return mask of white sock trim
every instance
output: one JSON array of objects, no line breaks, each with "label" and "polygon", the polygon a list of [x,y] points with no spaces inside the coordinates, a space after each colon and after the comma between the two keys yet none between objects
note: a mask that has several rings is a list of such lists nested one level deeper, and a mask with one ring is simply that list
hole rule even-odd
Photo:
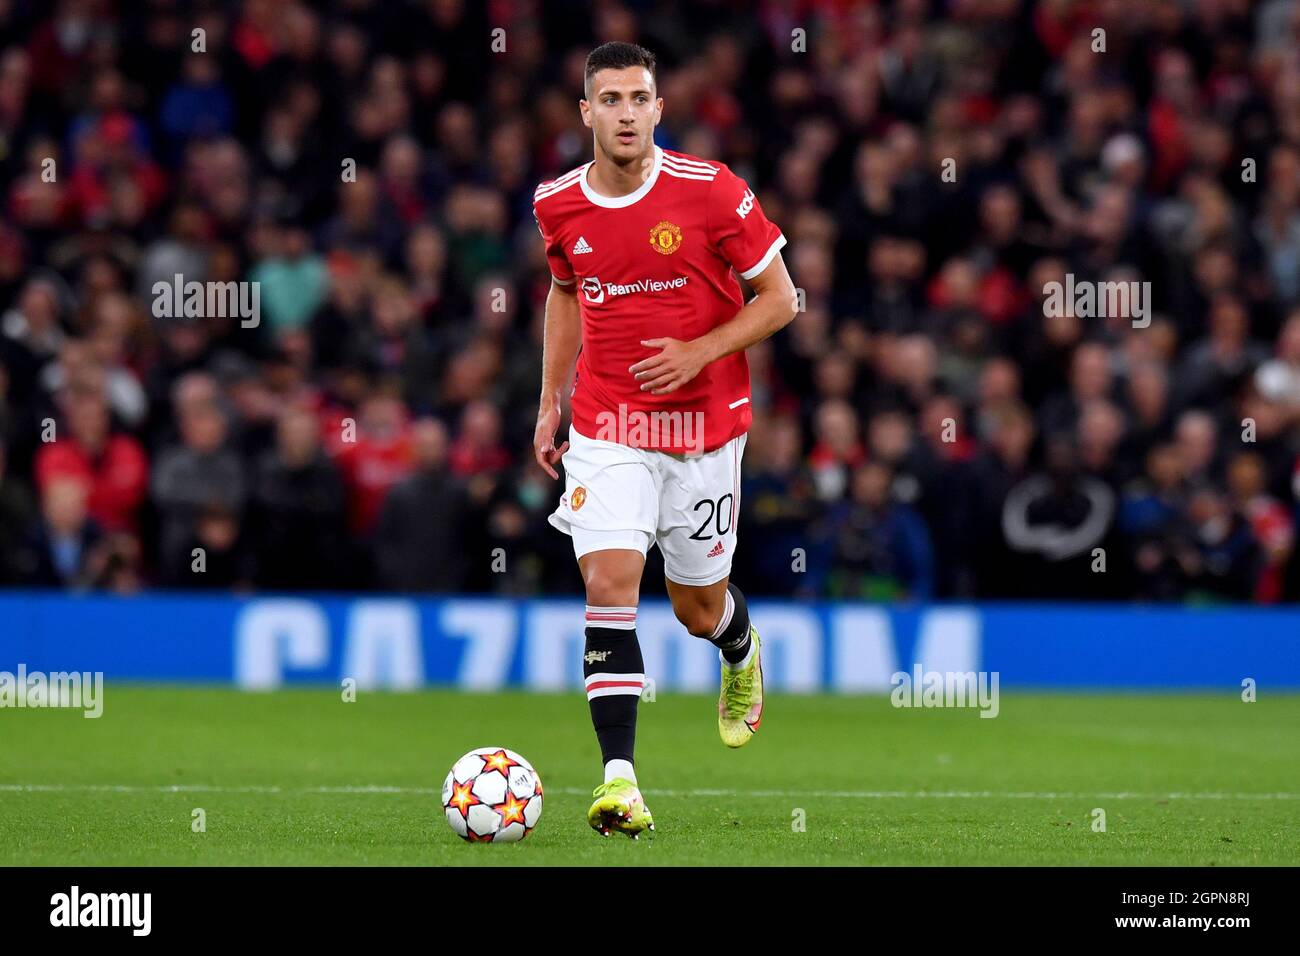
[{"label": "white sock trim", "polygon": [[590,674],[584,679],[588,701],[599,697],[617,695],[629,695],[640,696],[645,686],[645,675],[640,673],[608,673],[603,672]]},{"label": "white sock trim", "polygon": [[637,780],[632,762],[620,759],[614,759],[604,764],[604,782],[608,783],[613,779],[622,777],[637,785]]},{"label": "white sock trim", "polygon": [[728,662],[722,654],[719,650],[719,657],[723,667],[730,671],[737,671],[742,670],[749,666],[757,649],[757,645],[753,641],[751,636],[751,641],[749,649],[746,655],[740,662],[734,663]]},{"label": "white sock trim", "polygon": [[725,600],[724,609],[719,622],[711,636],[711,639],[716,639],[726,628],[730,623],[734,614],[735,604],[734,600],[729,589],[725,593]]},{"label": "white sock trim", "polygon": [[636,626],[637,607],[600,607],[587,605],[585,612],[585,622],[587,626],[594,626],[613,629],[628,630],[634,630]]}]

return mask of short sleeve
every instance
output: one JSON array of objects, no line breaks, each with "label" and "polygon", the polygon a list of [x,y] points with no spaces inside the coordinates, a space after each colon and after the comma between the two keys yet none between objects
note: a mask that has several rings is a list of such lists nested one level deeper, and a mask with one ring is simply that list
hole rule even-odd
[{"label": "short sleeve", "polygon": [[711,239],[735,271],[748,280],[764,270],[785,244],[786,240],[779,228],[766,217],[753,192],[744,181],[724,166],[710,187],[709,204],[709,228]]},{"label": "short sleeve", "polygon": [[550,271],[554,280],[561,285],[571,284],[574,280],[575,274],[565,254],[562,246],[556,237],[548,233],[544,219],[538,214],[536,202],[533,207],[534,217],[543,240]]}]

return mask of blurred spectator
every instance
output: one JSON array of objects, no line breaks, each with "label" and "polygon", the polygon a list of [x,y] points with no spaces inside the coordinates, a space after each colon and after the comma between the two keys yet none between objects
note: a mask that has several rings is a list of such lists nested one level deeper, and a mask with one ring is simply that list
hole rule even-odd
[{"label": "blurred spectator", "polygon": [[1144,594],[1155,600],[1175,601],[1184,597],[1192,564],[1187,537],[1186,511],[1188,500],[1183,463],[1178,448],[1171,443],[1154,446],[1147,454],[1143,474],[1132,483],[1124,495],[1119,518],[1119,527],[1132,543],[1134,570]]},{"label": "blurred spectator", "polygon": [[275,447],[265,452],[259,462],[251,494],[249,525],[253,535],[252,551],[257,561],[257,583],[263,587],[280,590],[303,589],[324,589],[347,586],[351,577],[339,565],[346,562],[347,548],[344,483],[320,444],[316,417],[304,408],[288,408],[279,416]]},{"label": "blurred spectator", "polygon": [[1204,486],[1193,493],[1188,508],[1192,547],[1186,565],[1190,588],[1189,597],[1199,602],[1247,601],[1251,598],[1261,563],[1261,553],[1249,523],[1232,505],[1225,495],[1210,486]]},{"label": "blurred spectator", "polygon": [[145,496],[149,480],[148,461],[138,441],[129,435],[113,431],[100,375],[88,382],[70,385],[61,398],[63,413],[50,429],[56,439],[42,445],[35,457],[36,482],[43,498],[54,481],[71,478],[84,482],[88,493],[87,507],[90,516],[101,528],[111,531],[134,531],[137,526],[137,511]]},{"label": "blurred spectator", "polygon": [[928,531],[918,514],[907,505],[891,500],[892,471],[889,465],[879,462],[869,462],[854,470],[849,500],[836,507],[830,517],[834,539],[834,565],[829,584],[829,593],[837,598],[866,600],[929,599],[933,592],[933,555]]},{"label": "blurred spectator", "polygon": [[498,410],[486,401],[475,401],[466,406],[461,418],[459,435],[450,449],[450,465],[453,472],[462,479],[471,479],[480,475],[495,475],[504,470],[510,463],[511,457],[501,441],[501,422]]},{"label": "blurred spectator", "polygon": [[160,532],[158,559],[160,582],[198,586],[191,573],[194,543],[207,532],[227,549],[232,533],[228,526],[242,510],[247,491],[243,465],[236,453],[227,446],[228,424],[226,413],[212,397],[178,395],[178,413],[181,442],[163,450],[153,474],[152,497],[159,516]]},{"label": "blurred spectator", "polygon": [[26,582],[38,587],[62,587],[82,590],[92,584],[91,553],[101,537],[101,530],[90,520],[87,504],[89,493],[88,486],[79,478],[63,476],[51,479],[42,497],[42,521],[38,528],[34,546],[37,561]]},{"label": "blurred spectator", "polygon": [[24,582],[33,574],[38,558],[29,541],[31,516],[35,510],[29,492],[7,471],[7,455],[5,445],[0,441],[0,585],[15,585]]},{"label": "blurred spectator", "polygon": [[1029,562],[1023,553],[1012,546],[1002,517],[1010,491],[1028,480],[1035,432],[1033,417],[1023,405],[1004,399],[986,409],[981,426],[986,448],[970,462],[965,492],[960,499],[964,513],[959,557],[973,579],[975,592],[992,597],[1016,596],[1025,586]]},{"label": "blurred spectator", "polygon": [[820,498],[826,501],[839,500],[848,486],[850,471],[865,460],[865,452],[858,434],[857,416],[849,405],[842,400],[830,400],[817,410],[816,425],[816,441],[809,457],[814,482]]},{"label": "blurred spectator", "polygon": [[801,453],[802,440],[797,420],[790,415],[756,420],[747,440],[745,456],[750,464],[742,483],[740,521],[746,541],[762,542],[762,547],[739,547],[734,574],[784,585],[783,590],[808,596],[815,594],[826,571],[826,563],[817,536],[824,533],[816,523],[822,511],[811,473]]},{"label": "blurred spectator", "polygon": [[180,556],[189,558],[188,566],[177,565],[180,571],[170,578],[170,583],[188,588],[224,590],[245,590],[253,585],[253,556],[250,552],[239,514],[223,503],[214,501],[199,509],[188,529],[188,535],[179,547]]},{"label": "blurred spectator", "polygon": [[361,325],[352,331],[352,339],[347,351],[352,363],[365,365],[385,377],[390,377],[401,382],[403,399],[409,406],[428,409],[434,402],[438,380],[438,365],[428,331],[418,322],[419,314],[409,291],[403,281],[395,277],[384,277],[376,280],[370,303],[370,322]]},{"label": "blurred spectator", "polygon": [[0,316],[0,355],[7,369],[16,397],[28,401],[34,392],[40,368],[58,353],[66,336],[60,321],[59,289],[53,282],[41,278],[30,280],[22,286],[15,300],[8,305]]},{"label": "blurred spectator", "polygon": [[1055,598],[1101,597],[1110,594],[1108,562],[1110,551],[1120,558],[1119,550],[1105,548],[1117,508],[1116,494],[1104,481],[1083,472],[1073,442],[1062,435],[1048,440],[1044,470],[1023,480],[1008,492],[1002,518],[1005,537],[1011,550],[1036,559],[1035,578],[1022,584],[1028,591],[1021,594]]},{"label": "blurred spectator", "polygon": [[229,133],[234,121],[234,104],[220,77],[218,62],[215,58],[204,53],[192,53],[184,58],[180,80],[163,96],[159,122],[163,130],[177,143],[195,136],[214,136]]},{"label": "blurred spectator", "polygon": [[207,277],[208,254],[206,244],[208,229],[207,219],[201,205],[192,201],[180,200],[172,211],[168,230],[144,248],[137,274],[136,293],[143,299],[152,300],[154,284],[160,282],[172,285],[176,275],[181,275],[184,281],[204,281]]},{"label": "blurred spectator", "polygon": [[1181,405],[1212,405],[1217,397],[1233,389],[1267,358],[1267,351],[1249,338],[1249,320],[1243,303],[1232,297],[1222,296],[1212,304],[1210,314],[1210,333],[1207,339],[1193,344],[1177,374]]},{"label": "blurred spectator", "polygon": [[391,489],[382,509],[375,535],[379,585],[384,588],[401,591],[454,593],[462,589],[467,579],[466,550],[468,543],[468,499],[461,482],[450,473],[447,460],[449,440],[446,427],[436,419],[420,419],[412,425],[411,442],[414,472]]},{"label": "blurred spectator", "polygon": [[307,324],[325,298],[326,286],[325,266],[320,256],[311,251],[305,231],[291,220],[268,228],[268,238],[263,250],[263,259],[250,271],[249,280],[260,285],[260,305],[273,333],[295,330]]},{"label": "blurred spectator", "polygon": [[1228,463],[1227,480],[1230,495],[1237,510],[1247,521],[1259,549],[1262,566],[1252,597],[1257,603],[1276,603],[1281,599],[1284,571],[1293,551],[1295,534],[1289,510],[1266,492],[1267,475],[1263,460],[1258,454],[1239,453]]},{"label": "blurred spectator", "polygon": [[385,498],[390,489],[409,474],[414,466],[410,426],[404,406],[389,389],[368,396],[363,400],[357,420],[348,419],[338,443],[336,457],[348,495],[348,527],[355,534],[370,536],[373,531]]},{"label": "blurred spectator", "polygon": [[1178,420],[1174,436],[1185,472],[1189,480],[1198,483],[1212,483],[1219,476],[1219,440],[1215,421],[1211,415],[1203,411],[1192,410],[1184,413]]}]

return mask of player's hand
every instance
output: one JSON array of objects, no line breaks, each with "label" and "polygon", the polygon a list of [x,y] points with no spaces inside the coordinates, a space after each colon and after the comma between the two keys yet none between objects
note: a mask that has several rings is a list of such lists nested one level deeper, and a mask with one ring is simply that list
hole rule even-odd
[{"label": "player's hand", "polygon": [[555,435],[560,423],[560,411],[558,405],[540,408],[534,438],[535,461],[554,479],[558,479],[558,475],[553,465],[558,462],[569,446],[568,440],[564,442],[559,448],[555,448]]},{"label": "player's hand", "polygon": [[662,349],[658,354],[634,364],[629,370],[641,384],[640,389],[654,394],[667,394],[691,381],[707,363],[707,359],[700,348],[692,342],[683,341],[671,338],[659,338],[641,341],[642,346]]}]

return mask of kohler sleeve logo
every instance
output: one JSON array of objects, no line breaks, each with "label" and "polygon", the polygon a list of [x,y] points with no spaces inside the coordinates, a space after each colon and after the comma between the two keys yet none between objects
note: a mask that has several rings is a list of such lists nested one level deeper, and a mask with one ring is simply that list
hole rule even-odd
[{"label": "kohler sleeve logo", "polygon": [[753,208],[755,203],[755,197],[752,190],[747,189],[744,194],[740,203],[736,209],[736,213],[740,218],[744,219]]}]

